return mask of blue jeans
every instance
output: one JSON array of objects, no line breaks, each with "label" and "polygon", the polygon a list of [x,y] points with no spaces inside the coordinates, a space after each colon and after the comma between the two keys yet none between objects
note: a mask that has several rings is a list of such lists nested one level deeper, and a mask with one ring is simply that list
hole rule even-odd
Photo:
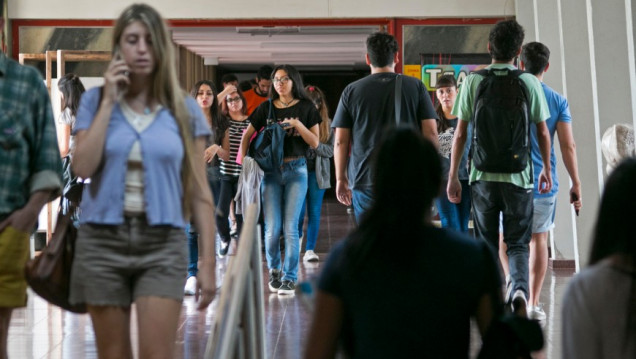
[{"label": "blue jeans", "polygon": [[372,191],[371,186],[367,188],[358,188],[352,190],[352,203],[357,224],[359,224],[362,217],[365,212],[370,209],[373,203]]},{"label": "blue jeans", "polygon": [[[529,275],[529,243],[531,239],[533,212],[533,189],[525,189],[509,183],[476,181],[471,186],[474,224],[476,236],[485,240],[498,254],[499,242],[499,231],[500,213],[502,214],[503,234],[507,247],[507,251],[512,288],[512,293],[520,289],[525,293],[528,299],[529,289],[528,279]],[[512,298],[505,298],[506,302]]]},{"label": "blue jeans", "polygon": [[310,171],[308,174],[308,188],[306,197],[301,208],[301,213],[299,217],[299,222],[298,226],[299,232],[299,236],[302,236],[305,213],[305,207],[307,207],[308,214],[307,237],[305,250],[314,250],[318,235],[320,223],[322,203],[325,190],[318,187],[316,176],[314,171]]},{"label": "blue jeans", "polygon": [[462,188],[462,198],[460,203],[458,204],[451,203],[448,198],[445,192],[437,198],[435,202],[439,213],[441,223],[443,228],[450,228],[460,232],[467,233],[468,231],[468,224],[471,210],[470,187],[467,180],[460,180]]},{"label": "blue jeans", "polygon": [[285,246],[285,257],[282,269],[282,280],[296,282],[299,263],[299,243],[298,220],[303,202],[307,192],[307,170],[305,158],[300,158],[283,164],[280,172],[266,173],[263,178],[261,189],[261,193],[265,227],[265,244],[268,269],[281,269],[281,258],[279,238],[282,229],[284,230]]},{"label": "blue jeans", "polygon": [[[188,277],[197,275],[198,269],[198,239],[199,235],[193,225],[187,223],[186,228],[186,232],[189,251],[188,272]],[[219,198],[221,180],[220,176],[219,167],[207,167],[207,179],[212,193],[215,206],[217,206]]]},{"label": "blue jeans", "polygon": [[188,247],[189,251],[188,266],[188,273],[187,277],[196,276],[198,272],[198,241],[199,235],[192,224],[188,223],[185,230],[186,231]]}]

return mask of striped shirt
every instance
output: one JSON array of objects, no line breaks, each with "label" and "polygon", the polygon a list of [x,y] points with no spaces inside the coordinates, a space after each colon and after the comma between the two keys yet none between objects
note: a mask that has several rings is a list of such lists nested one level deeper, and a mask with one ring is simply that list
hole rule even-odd
[{"label": "striped shirt", "polygon": [[0,51],[0,215],[7,215],[24,206],[33,192],[41,190],[53,190],[55,196],[60,195],[62,183],[62,164],[57,139],[55,122],[52,111],[50,99],[41,77],[33,67],[20,65]]},{"label": "striped shirt", "polygon": [[231,119],[229,121],[229,132],[230,152],[230,156],[228,161],[221,160],[220,171],[222,175],[237,177],[240,175],[242,166],[236,162],[236,160],[242,137],[243,133],[247,128],[250,122],[246,120],[242,121],[235,121]]}]

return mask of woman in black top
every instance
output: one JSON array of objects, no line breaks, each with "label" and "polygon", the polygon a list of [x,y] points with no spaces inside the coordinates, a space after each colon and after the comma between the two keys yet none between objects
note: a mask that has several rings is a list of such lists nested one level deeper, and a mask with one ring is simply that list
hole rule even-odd
[{"label": "woman in black top", "polygon": [[[316,148],[319,143],[319,125],[321,118],[312,101],[308,99],[299,72],[291,65],[278,65],[273,72],[270,100],[260,105],[249,118],[250,123],[242,139],[242,156],[246,153],[251,136],[270,122],[278,123],[287,130],[283,145],[283,164],[280,169],[265,173],[261,188],[262,201],[265,224],[265,241],[267,262],[270,275],[269,282],[270,290],[283,294],[294,294],[299,261],[299,245],[298,220],[307,189],[307,169],[305,155],[309,146]],[[285,260],[282,269],[279,239],[282,228],[285,238]],[[274,118],[268,119],[271,107]]]}]

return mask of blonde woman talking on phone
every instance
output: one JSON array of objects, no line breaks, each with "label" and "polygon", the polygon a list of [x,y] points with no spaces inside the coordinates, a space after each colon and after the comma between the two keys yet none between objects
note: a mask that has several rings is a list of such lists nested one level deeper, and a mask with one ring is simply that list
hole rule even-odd
[{"label": "blonde woman talking on phone", "polygon": [[172,42],[163,20],[156,10],[146,5],[134,4],[125,9],[114,26],[113,58],[104,75],[104,88],[87,91],[81,100],[75,129],[77,144],[73,167],[78,176],[92,179],[83,194],[81,223],[72,276],[71,302],[87,304],[95,332],[99,358],[133,358],[130,331],[131,305],[135,304],[138,330],[140,358],[172,358],[185,281],[187,250],[184,228],[190,212],[201,237],[202,261],[198,275],[198,307],[203,310],[212,301],[215,289],[214,222],[214,207],[205,176],[204,145],[210,130],[196,101],[181,90],[177,79]]}]

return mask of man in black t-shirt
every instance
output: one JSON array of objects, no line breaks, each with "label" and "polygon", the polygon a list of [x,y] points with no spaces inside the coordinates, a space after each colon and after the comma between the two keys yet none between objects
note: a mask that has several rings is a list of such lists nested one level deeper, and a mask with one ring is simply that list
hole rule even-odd
[{"label": "man in black t-shirt", "polygon": [[[398,44],[394,37],[388,33],[377,32],[369,36],[366,42],[367,46],[366,63],[370,66],[371,75],[350,84],[343,91],[332,125],[335,129],[334,156],[336,172],[336,193],[339,201],[348,206],[353,204],[356,220],[359,221],[363,212],[371,206],[371,190],[373,174],[369,165],[371,156],[387,126],[395,126],[395,80],[399,75],[395,73],[395,66],[398,62]],[[403,76],[401,103],[401,116],[400,123],[409,123],[417,126],[427,138],[437,145],[436,115],[429,96],[422,82],[409,76]],[[347,164],[350,144],[351,146],[351,156]]]}]

